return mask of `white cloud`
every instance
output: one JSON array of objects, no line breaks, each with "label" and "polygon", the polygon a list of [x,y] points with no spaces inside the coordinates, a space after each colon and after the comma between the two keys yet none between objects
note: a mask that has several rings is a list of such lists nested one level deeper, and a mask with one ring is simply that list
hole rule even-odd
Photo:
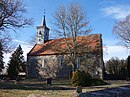
[{"label": "white cloud", "polygon": [[23,54],[26,60],[27,57],[27,53],[29,53],[29,52],[32,48],[33,46],[27,44],[25,45],[21,45],[23,52]]},{"label": "white cloud", "polygon": [[29,44],[26,42],[15,39],[12,41],[15,42],[18,44]]},{"label": "white cloud", "polygon": [[104,53],[103,51],[104,59],[104,61],[106,61],[112,58],[113,57],[118,57],[120,59],[126,59],[130,53],[130,49],[125,48],[127,47],[119,46],[107,46],[103,48]]},{"label": "white cloud", "polygon": [[130,6],[126,5],[115,5],[117,6],[112,6],[100,9],[105,13],[106,16],[110,16],[115,19],[122,19],[126,17],[126,16],[130,14]]},{"label": "white cloud", "polygon": [[23,54],[26,60],[27,54],[32,48],[32,45],[29,45],[29,43],[24,41],[16,40],[16,39],[12,41],[16,42],[18,48],[18,45],[21,45],[23,52]]},{"label": "white cloud", "polygon": [[104,61],[106,61],[112,58],[113,57],[118,57],[120,59],[126,59],[130,53],[130,49],[127,48],[120,43],[120,40],[119,40],[115,38],[111,39],[104,39],[103,42],[104,46],[103,44],[103,53]]}]

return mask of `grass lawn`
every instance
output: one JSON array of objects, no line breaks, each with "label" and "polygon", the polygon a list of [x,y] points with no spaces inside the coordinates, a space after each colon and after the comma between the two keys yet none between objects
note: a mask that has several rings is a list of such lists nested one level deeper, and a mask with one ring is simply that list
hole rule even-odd
[{"label": "grass lawn", "polygon": [[69,92],[66,90],[53,90],[55,91],[49,90],[22,90],[16,89],[12,89],[10,90],[0,90],[0,97],[26,97],[31,94],[37,94],[44,95],[46,97],[71,97],[73,93],[73,95],[74,95],[73,91],[74,92],[73,90],[69,90]]},{"label": "grass lawn", "polygon": [[[0,97],[26,97],[31,94],[38,94],[42,95],[46,97],[73,97],[71,96],[75,95],[75,87],[71,86],[70,81],[71,80],[54,80],[52,81],[52,85],[46,85],[46,82],[41,80],[38,80],[32,79],[30,80],[24,80],[16,84],[15,81],[8,81],[6,82],[0,81]],[[126,81],[118,80],[114,81],[108,80],[110,81],[105,81],[111,84],[109,85],[99,86],[83,87],[83,92],[92,91],[100,90],[103,89],[108,88],[121,86],[130,84],[130,81]]]}]

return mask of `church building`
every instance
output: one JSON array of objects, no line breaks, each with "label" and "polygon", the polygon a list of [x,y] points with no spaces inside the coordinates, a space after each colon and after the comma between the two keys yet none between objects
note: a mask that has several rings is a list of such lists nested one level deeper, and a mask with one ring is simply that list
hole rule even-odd
[{"label": "church building", "polygon": [[[27,77],[30,78],[45,78],[49,77],[56,78],[68,78],[70,73],[71,72],[73,68],[72,67],[69,63],[70,62],[65,60],[67,60],[66,55],[68,53],[63,53],[59,52],[56,50],[54,50],[54,47],[63,51],[62,49],[66,48],[65,40],[64,38],[54,39],[49,39],[49,29],[46,24],[45,15],[44,15],[42,23],[40,26],[37,26],[36,39],[36,43],[34,46],[27,55]],[[81,56],[77,58],[77,68],[82,69],[89,73],[93,76],[98,78],[102,78],[103,64],[103,58],[102,39],[102,35],[100,34],[90,34],[92,35],[84,36],[79,36],[76,38],[80,44],[81,43],[84,42],[81,40],[85,40],[84,43],[84,45],[88,45],[86,46],[90,48],[90,50],[86,49],[84,53],[84,55],[83,53],[81,58]],[[71,37],[70,39],[67,40],[71,40]]]}]

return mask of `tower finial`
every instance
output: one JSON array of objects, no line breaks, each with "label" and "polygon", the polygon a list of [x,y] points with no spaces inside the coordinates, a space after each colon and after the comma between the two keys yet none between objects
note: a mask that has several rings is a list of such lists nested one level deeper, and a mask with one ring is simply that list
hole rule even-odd
[{"label": "tower finial", "polygon": [[45,15],[45,8],[44,10],[44,16],[43,14],[44,17],[43,22],[43,26],[47,27],[46,26]]},{"label": "tower finial", "polygon": [[44,15],[45,17],[46,10],[44,8]]}]

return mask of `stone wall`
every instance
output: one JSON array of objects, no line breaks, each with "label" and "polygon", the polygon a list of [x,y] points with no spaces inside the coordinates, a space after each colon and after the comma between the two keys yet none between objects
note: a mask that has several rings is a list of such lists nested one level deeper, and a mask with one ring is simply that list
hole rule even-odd
[{"label": "stone wall", "polygon": [[63,56],[50,55],[52,56],[28,56],[27,61],[27,77],[30,78],[45,78],[49,77],[56,78],[64,78],[69,77],[69,73],[71,72],[72,66],[68,65],[69,64],[64,64],[63,60],[61,60],[61,57]]},{"label": "stone wall", "polygon": [[[28,56],[27,59],[27,77],[32,78],[45,78],[49,77],[56,78],[68,78],[70,74],[71,70],[72,72],[72,67],[69,63],[69,59],[65,56],[61,55],[50,55],[48,56]],[[79,68],[89,73],[94,77],[99,78],[101,78],[102,69],[101,64],[102,66],[102,60],[101,62],[102,58],[101,55],[97,54],[86,54],[80,57],[80,64]]]},{"label": "stone wall", "polygon": [[101,78],[102,80],[102,66],[101,68],[102,64],[102,60],[101,62],[102,58],[101,55],[96,53],[91,53],[93,54],[88,54],[84,55],[81,59],[81,63],[80,68],[81,69],[87,72],[93,77],[97,78]]}]

